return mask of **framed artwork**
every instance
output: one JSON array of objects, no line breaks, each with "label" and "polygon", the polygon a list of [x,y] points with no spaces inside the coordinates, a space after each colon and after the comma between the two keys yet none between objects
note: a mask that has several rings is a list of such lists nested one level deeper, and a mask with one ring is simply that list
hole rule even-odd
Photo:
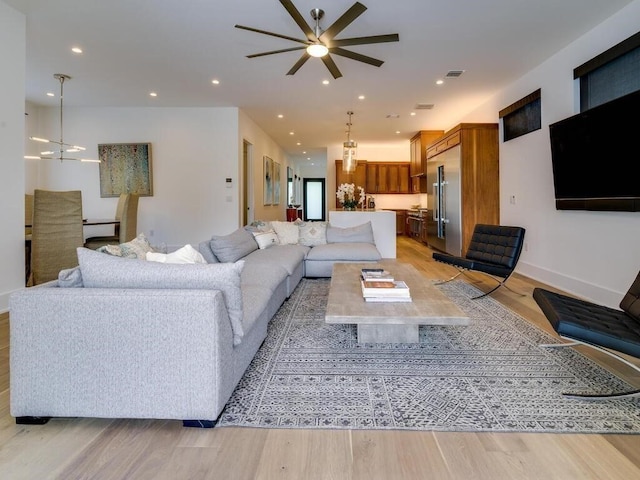
[{"label": "framed artwork", "polygon": [[98,144],[100,187],[100,197],[118,197],[122,193],[133,193],[143,196],[153,196],[151,158],[151,143],[137,143],[133,144]]},{"label": "framed artwork", "polygon": [[264,181],[263,192],[264,195],[263,202],[264,205],[271,205],[273,200],[273,160],[267,156],[263,156],[263,183]]},{"label": "framed artwork", "polygon": [[274,161],[273,166],[273,205],[279,205],[280,201],[280,181],[281,169],[280,163]]}]

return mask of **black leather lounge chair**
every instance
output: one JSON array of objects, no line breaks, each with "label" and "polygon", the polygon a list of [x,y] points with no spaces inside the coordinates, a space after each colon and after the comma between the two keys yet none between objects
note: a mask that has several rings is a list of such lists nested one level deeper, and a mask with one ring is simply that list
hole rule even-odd
[{"label": "black leather lounge chair", "polygon": [[464,257],[435,252],[432,256],[434,260],[452,265],[460,270],[457,274],[441,283],[445,283],[454,279],[466,271],[477,271],[491,276],[500,278],[498,285],[488,292],[473,298],[478,299],[490,294],[501,286],[508,287],[504,284],[513,272],[520,256],[524,242],[525,229],[521,227],[481,224],[477,224],[474,229],[469,247]]},{"label": "black leather lounge chair", "polygon": [[[533,292],[534,299],[556,332],[569,343],[540,345],[544,347],[563,347],[583,344],[596,349],[623,362],[640,373],[640,368],[615,352],[618,352],[640,358],[640,272],[620,303],[620,310],[615,309],[550,291],[542,288],[535,288]],[[592,394],[564,393],[566,397],[593,399],[608,399],[640,396],[640,389],[617,393]]]}]

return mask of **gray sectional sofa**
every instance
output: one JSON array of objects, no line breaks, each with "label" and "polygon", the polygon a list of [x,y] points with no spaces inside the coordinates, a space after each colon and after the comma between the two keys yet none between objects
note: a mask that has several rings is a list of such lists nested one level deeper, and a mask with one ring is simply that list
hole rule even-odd
[{"label": "gray sectional sofa", "polygon": [[[333,263],[340,261],[374,262],[380,260],[369,224],[348,229],[335,229],[328,225],[298,225],[300,233],[311,227],[317,231],[299,237],[297,242],[268,228],[241,228],[227,236],[215,236],[198,244],[199,254],[207,263],[185,264],[166,264],[144,260],[134,248],[131,259],[83,248],[78,249],[79,267],[60,272],[60,279],[13,293],[10,299],[10,371],[11,413],[18,423],[44,423],[51,417],[146,418],[182,420],[186,426],[209,427],[213,425],[267,334],[267,324],[304,276],[315,277],[330,276]],[[122,255],[133,251],[124,244],[112,251]]]}]

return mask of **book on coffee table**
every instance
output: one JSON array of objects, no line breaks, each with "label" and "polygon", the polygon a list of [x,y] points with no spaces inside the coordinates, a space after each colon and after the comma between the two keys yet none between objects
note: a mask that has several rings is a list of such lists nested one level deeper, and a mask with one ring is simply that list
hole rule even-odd
[{"label": "book on coffee table", "polygon": [[362,280],[369,281],[389,282],[393,282],[394,278],[391,273],[383,269],[379,268],[361,268],[361,274]]},{"label": "book on coffee table", "polygon": [[396,280],[392,282],[379,282],[383,286],[370,286],[371,282],[369,281],[361,280],[361,282],[363,297],[368,298],[410,298],[410,290],[407,284],[401,280]]},{"label": "book on coffee table", "polygon": [[394,302],[392,303],[412,302],[411,297],[364,297],[365,302],[374,303],[378,302],[379,303]]}]

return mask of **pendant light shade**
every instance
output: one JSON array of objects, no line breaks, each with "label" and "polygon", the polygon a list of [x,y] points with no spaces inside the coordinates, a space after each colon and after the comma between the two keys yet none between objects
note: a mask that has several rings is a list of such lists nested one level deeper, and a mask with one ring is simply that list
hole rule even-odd
[{"label": "pendant light shade", "polygon": [[350,139],[351,119],[353,112],[349,111],[347,113],[349,117],[349,121],[347,124],[347,141],[343,143],[343,159],[342,168],[344,172],[351,173],[355,172],[357,164],[357,143]]}]

